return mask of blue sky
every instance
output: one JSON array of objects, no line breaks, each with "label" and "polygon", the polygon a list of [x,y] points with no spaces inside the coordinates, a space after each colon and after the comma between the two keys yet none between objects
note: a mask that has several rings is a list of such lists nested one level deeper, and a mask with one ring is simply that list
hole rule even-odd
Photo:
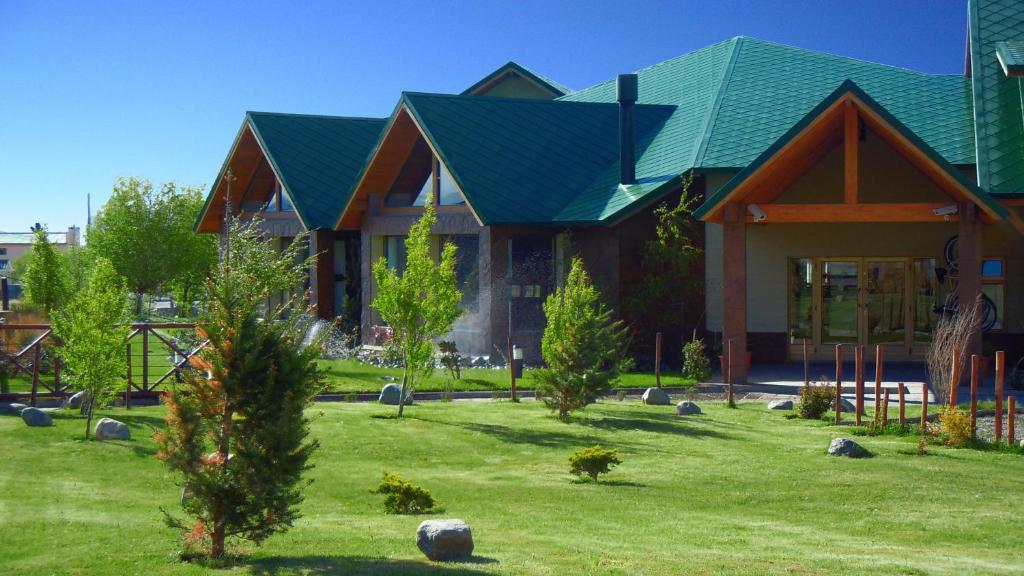
[{"label": "blue sky", "polygon": [[86,194],[91,192],[94,211],[108,198],[112,182],[122,174],[206,186],[215,178],[246,110],[365,116],[388,116],[402,90],[458,92],[510,59],[578,89],[739,34],[928,72],[958,74],[963,70],[967,0],[721,0],[653,2],[609,1],[521,1],[292,2],[24,1],[0,0],[0,231],[19,231],[38,221],[55,230],[86,223]]}]

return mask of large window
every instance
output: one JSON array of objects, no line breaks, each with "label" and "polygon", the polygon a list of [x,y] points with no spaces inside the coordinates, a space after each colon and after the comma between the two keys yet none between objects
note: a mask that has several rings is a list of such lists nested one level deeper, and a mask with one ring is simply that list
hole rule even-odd
[{"label": "large window", "polygon": [[395,208],[424,206],[427,199],[432,197],[438,206],[451,206],[464,204],[464,200],[447,168],[440,163],[423,139],[417,142],[385,197],[384,206]]},{"label": "large window", "polygon": [[990,329],[998,330],[1004,328],[1005,300],[1005,284],[1006,280],[1005,267],[1005,260],[1001,258],[985,258],[982,262],[982,292],[994,303],[996,318]]},{"label": "large window", "polygon": [[938,320],[935,309],[937,304],[938,284],[935,267],[935,258],[915,258],[913,262],[913,268],[912,272],[914,313],[913,318],[914,342],[930,342],[932,338],[932,333]]},{"label": "large window", "polygon": [[790,337],[794,339],[813,338],[812,324],[813,320],[813,261],[808,258],[791,259],[790,266],[790,292],[789,315],[789,329]]},{"label": "large window", "polygon": [[406,265],[407,255],[405,243],[406,236],[385,236],[384,239],[385,260],[389,269],[394,270],[400,273],[404,271]]}]

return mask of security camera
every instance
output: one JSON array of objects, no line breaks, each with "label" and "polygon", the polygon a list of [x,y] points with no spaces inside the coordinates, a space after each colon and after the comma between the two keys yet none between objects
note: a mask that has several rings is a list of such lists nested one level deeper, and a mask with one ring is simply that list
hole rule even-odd
[{"label": "security camera", "polygon": [[958,206],[955,204],[950,205],[934,209],[933,212],[936,216],[941,216],[947,220],[952,216],[958,214]]},{"label": "security camera", "polygon": [[755,204],[748,204],[748,211],[754,219],[755,222],[763,222],[766,218],[766,214]]}]

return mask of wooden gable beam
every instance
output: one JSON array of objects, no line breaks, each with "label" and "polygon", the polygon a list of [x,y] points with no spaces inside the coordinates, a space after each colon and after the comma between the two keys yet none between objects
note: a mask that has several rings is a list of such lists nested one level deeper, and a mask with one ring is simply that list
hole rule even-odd
[{"label": "wooden gable beam", "polygon": [[[852,223],[897,222],[903,223],[956,221],[958,216],[944,217],[935,214],[934,210],[948,206],[948,203],[864,203],[859,204],[831,203],[829,204],[769,204],[757,205],[765,215],[764,223]],[[753,218],[748,215],[747,222],[755,222]]]},{"label": "wooden gable beam", "polygon": [[846,100],[844,106],[844,200],[847,205],[858,204],[859,137],[858,122],[858,114],[856,108],[851,100]]}]

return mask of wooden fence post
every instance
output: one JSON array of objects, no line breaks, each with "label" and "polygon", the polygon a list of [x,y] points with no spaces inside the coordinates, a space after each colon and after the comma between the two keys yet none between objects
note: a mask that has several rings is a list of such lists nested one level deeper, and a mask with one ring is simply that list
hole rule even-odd
[{"label": "wooden fence post", "polygon": [[1005,356],[1004,351],[997,351],[995,356],[995,440],[998,444],[1002,439],[1003,398],[1004,380]]},{"label": "wooden fence post", "polygon": [[655,353],[655,365],[656,387],[661,388],[660,372],[662,352],[662,332],[656,332]]},{"label": "wooden fence post", "polygon": [[898,383],[899,405],[899,423],[902,428],[906,425],[905,410],[905,387],[903,382]]},{"label": "wooden fence post", "polygon": [[955,409],[957,408],[958,402],[958,393],[960,374],[960,370],[959,366],[960,360],[960,354],[958,349],[954,349],[952,355],[952,363],[950,375],[949,392],[949,407]]},{"label": "wooden fence post", "polygon": [[874,389],[875,403],[875,418],[879,414],[882,390],[882,383],[884,372],[884,347],[879,343],[876,347],[875,378],[875,385]]},{"label": "wooden fence post", "polygon": [[142,383],[144,392],[149,390],[149,350],[148,341],[149,333],[148,326],[143,326],[142,335],[143,340],[142,343],[143,352],[142,359]]},{"label": "wooden fence post", "polygon": [[838,424],[841,422],[842,403],[842,345],[838,343],[835,347],[835,364],[836,376],[835,391],[835,405],[834,409],[835,415],[835,423]]},{"label": "wooden fence post", "polygon": [[734,404],[734,393],[732,380],[733,350],[733,341],[730,337],[727,341],[727,402],[730,407]]},{"label": "wooden fence post", "polygon": [[33,348],[33,360],[32,383],[30,402],[31,407],[35,407],[37,404],[37,398],[39,378],[40,368],[40,345],[37,341]]},{"label": "wooden fence post", "polygon": [[971,379],[970,420],[971,438],[976,437],[977,403],[978,399],[979,373],[979,356],[976,354],[971,354]]},{"label": "wooden fence post", "polygon": [[1016,417],[1015,398],[1013,395],[1009,395],[1007,402],[1008,406],[1007,429],[1007,438],[1008,444],[1012,446],[1015,442],[1015,421]]},{"label": "wooden fence post", "polygon": [[889,394],[889,390],[887,389],[883,391],[882,414],[882,425],[884,426],[888,424],[888,416]]},{"label": "wooden fence post", "polygon": [[126,409],[130,409],[130,402],[132,383],[132,358],[131,345],[129,342],[126,346],[127,368],[127,374],[125,396],[125,403]]},{"label": "wooden fence post", "polygon": [[864,347],[859,345],[855,347],[855,419],[858,426],[862,424],[862,416],[864,409],[864,372],[863,357]]},{"label": "wooden fence post", "polygon": [[803,347],[802,345],[803,353],[804,379],[804,387],[805,389],[809,388],[809,363],[808,348],[807,339],[803,337]]},{"label": "wooden fence post", "polygon": [[927,425],[929,397],[929,390],[927,382],[922,382],[922,411],[920,424],[923,432]]}]

